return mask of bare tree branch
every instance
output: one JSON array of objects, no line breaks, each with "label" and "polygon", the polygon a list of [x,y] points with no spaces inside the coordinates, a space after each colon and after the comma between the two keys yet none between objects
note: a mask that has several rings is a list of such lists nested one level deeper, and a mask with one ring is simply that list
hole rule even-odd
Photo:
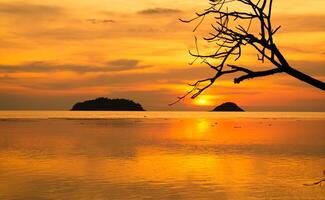
[{"label": "bare tree branch", "polygon": [[325,183],[325,179],[322,179],[322,180],[309,184],[302,184],[305,186],[312,186],[321,185],[324,181]]},{"label": "bare tree branch", "polygon": [[[305,186],[313,186],[320,185],[321,186],[324,181],[325,183],[325,178],[319,181],[317,181],[313,183],[307,184],[302,184]],[[325,169],[323,172],[323,175],[325,175]]]},{"label": "bare tree branch", "polygon": [[[240,83],[245,80],[260,77],[272,75],[279,73],[286,73],[325,92],[325,83],[303,73],[291,67],[274,42],[274,36],[281,27],[280,25],[273,30],[271,17],[273,0],[209,0],[210,6],[201,12],[195,13],[195,17],[186,20],[180,19],[184,23],[198,22],[193,31],[197,30],[208,16],[212,16],[215,21],[211,26],[212,30],[209,34],[209,36],[203,37],[203,40],[216,45],[216,51],[211,53],[204,54],[200,53],[196,36],[195,39],[196,52],[188,51],[195,59],[189,64],[193,64],[200,59],[211,68],[216,71],[213,77],[200,80],[190,86],[194,87],[184,95],[178,98],[177,102],[170,104],[172,105],[176,103],[190,95],[192,99],[195,98],[212,85],[213,85],[218,78],[224,75],[235,73],[243,73],[234,79],[234,83]],[[245,46],[251,46],[257,51],[258,61],[271,63],[275,68],[258,71],[254,71],[244,67],[239,67],[228,63],[232,61],[238,61],[242,54],[242,48]],[[251,30],[252,26],[259,27],[258,33]],[[235,5],[239,6],[243,7],[243,11],[235,9]],[[216,65],[211,62],[219,61]]]}]

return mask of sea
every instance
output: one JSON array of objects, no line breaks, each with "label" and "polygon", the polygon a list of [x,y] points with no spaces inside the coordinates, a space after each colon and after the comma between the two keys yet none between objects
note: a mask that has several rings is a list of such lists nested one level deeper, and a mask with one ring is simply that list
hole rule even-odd
[{"label": "sea", "polygon": [[325,184],[312,184],[325,178],[325,112],[170,112],[119,112],[49,111],[0,111],[0,200],[136,200],[159,199],[218,200],[325,200]]}]

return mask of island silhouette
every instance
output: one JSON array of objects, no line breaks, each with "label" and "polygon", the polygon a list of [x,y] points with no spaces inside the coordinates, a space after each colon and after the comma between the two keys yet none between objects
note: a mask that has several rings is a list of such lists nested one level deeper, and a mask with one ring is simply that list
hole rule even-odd
[{"label": "island silhouette", "polygon": [[79,102],[74,105],[71,110],[74,111],[145,111],[141,105],[140,104],[128,99],[111,99],[103,97],[99,97],[99,98],[92,100],[88,100],[83,102]]},{"label": "island silhouette", "polygon": [[232,102],[228,102],[224,103],[218,106],[211,111],[227,112],[243,112],[244,110],[234,103]]}]

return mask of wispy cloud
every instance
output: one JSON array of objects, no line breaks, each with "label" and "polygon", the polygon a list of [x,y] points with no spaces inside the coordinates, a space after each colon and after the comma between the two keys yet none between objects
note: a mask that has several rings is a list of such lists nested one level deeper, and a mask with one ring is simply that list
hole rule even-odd
[{"label": "wispy cloud", "polygon": [[57,15],[62,14],[64,10],[63,8],[55,6],[51,6],[38,4],[15,3],[0,3],[0,14],[4,14],[19,17],[27,17],[25,16],[32,17],[43,17]]},{"label": "wispy cloud", "polygon": [[115,60],[107,62],[107,66],[109,66],[109,70],[112,71],[122,71],[136,69],[141,69],[150,67],[150,65],[140,65],[140,61],[139,60],[131,59],[118,59],[120,60]]},{"label": "wispy cloud", "polygon": [[147,68],[152,66],[150,65],[141,65],[139,60],[125,59],[120,59],[107,62],[105,65],[99,66],[76,65],[55,64],[47,62],[36,62],[28,63],[20,65],[0,65],[0,72],[5,73],[13,73],[26,72],[41,73],[60,72],[64,72],[66,71],[79,73],[100,72],[116,72]]},{"label": "wispy cloud", "polygon": [[273,23],[277,25],[282,25],[281,32],[310,32],[321,31],[325,31],[325,25],[324,23],[325,19],[325,15],[323,14],[289,14],[291,15],[285,14],[274,15]]},{"label": "wispy cloud", "polygon": [[174,14],[179,13],[182,11],[177,9],[161,8],[148,8],[150,9],[145,9],[138,12],[138,14],[149,15],[155,15],[170,14]]},{"label": "wispy cloud", "polygon": [[94,24],[103,24],[110,23],[114,23],[117,21],[110,19],[87,19],[86,22]]}]

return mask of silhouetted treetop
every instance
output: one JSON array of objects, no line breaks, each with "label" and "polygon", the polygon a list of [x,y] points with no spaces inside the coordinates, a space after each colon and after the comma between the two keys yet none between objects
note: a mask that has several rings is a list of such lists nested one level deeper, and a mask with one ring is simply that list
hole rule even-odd
[{"label": "silhouetted treetop", "polygon": [[71,110],[74,111],[145,111],[142,106],[138,103],[135,103],[134,101],[126,99],[112,99],[101,97],[94,100],[90,100],[82,102],[76,103]]},{"label": "silhouetted treetop", "polygon": [[[194,33],[208,16],[213,21],[211,24],[211,31],[202,39],[209,44],[216,45],[212,52],[204,53],[199,50],[197,37],[195,35],[195,42],[196,50],[188,52],[195,58],[192,64],[198,61],[205,64],[215,71],[214,76],[199,80],[193,84],[189,84],[193,88],[183,96],[179,97],[176,103],[189,95],[194,99],[204,91],[216,82],[217,79],[224,75],[235,74],[234,83],[238,84],[245,80],[277,74],[284,73],[294,77],[299,80],[325,91],[325,83],[298,70],[292,67],[286,59],[278,47],[273,36],[280,30],[281,26],[274,27],[271,21],[273,0],[209,0],[209,6],[200,12],[196,12],[195,17],[185,20],[181,18],[181,21],[187,23],[196,22]],[[249,46],[255,50],[257,54],[257,60],[263,63],[267,62],[273,66],[273,68],[268,68],[257,71],[245,66],[239,66],[232,63],[237,61],[241,58],[243,46]]]}]

